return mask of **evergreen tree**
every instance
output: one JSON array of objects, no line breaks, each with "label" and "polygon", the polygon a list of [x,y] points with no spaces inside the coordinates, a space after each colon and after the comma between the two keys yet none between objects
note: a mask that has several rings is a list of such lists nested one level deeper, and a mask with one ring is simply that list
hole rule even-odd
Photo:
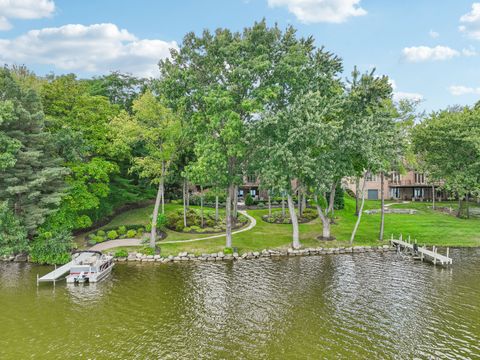
[{"label": "evergreen tree", "polygon": [[23,223],[30,235],[34,234],[38,226],[42,224],[47,216],[53,212],[60,202],[65,189],[64,178],[69,171],[61,165],[61,159],[56,156],[52,146],[51,136],[44,129],[44,117],[39,97],[33,89],[21,88],[6,67],[0,70],[0,100],[3,105],[11,104],[11,116],[6,117],[0,125],[0,132],[20,145],[15,154],[15,165],[0,170],[0,201],[8,200],[14,215]]}]

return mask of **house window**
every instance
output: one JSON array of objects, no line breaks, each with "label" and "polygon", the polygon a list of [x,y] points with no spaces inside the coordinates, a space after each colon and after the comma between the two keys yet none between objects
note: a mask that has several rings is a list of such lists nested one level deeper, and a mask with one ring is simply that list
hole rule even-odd
[{"label": "house window", "polygon": [[250,183],[255,183],[256,181],[256,176],[254,175],[247,175],[247,182]]},{"label": "house window", "polygon": [[401,180],[401,178],[400,173],[395,171],[391,173],[391,182],[395,184],[399,184]]},{"label": "house window", "polygon": [[423,198],[424,193],[424,189],[422,188],[415,188],[414,191],[414,197],[417,198]]},{"label": "house window", "polygon": [[367,173],[366,177],[366,181],[377,181],[377,176],[375,174]]},{"label": "house window", "polygon": [[239,189],[238,194],[239,197],[243,197],[244,195],[244,190],[243,189]]},{"label": "house window", "polygon": [[424,174],[422,173],[415,173],[415,183],[419,184],[423,184],[425,183]]},{"label": "house window", "polygon": [[390,194],[391,198],[395,199],[399,199],[400,197],[400,188],[391,188],[390,190]]},{"label": "house window", "polygon": [[253,198],[254,197],[257,195],[257,190],[255,189],[250,189],[250,194]]}]

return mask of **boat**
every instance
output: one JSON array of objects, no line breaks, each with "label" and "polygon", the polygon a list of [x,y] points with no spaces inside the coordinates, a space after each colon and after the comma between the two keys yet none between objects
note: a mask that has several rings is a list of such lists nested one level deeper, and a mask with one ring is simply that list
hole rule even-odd
[{"label": "boat", "polygon": [[[83,283],[87,282],[92,283],[98,282],[109,275],[114,265],[113,256],[104,254],[99,251],[94,251],[88,250],[86,251],[78,251],[73,254],[73,259],[69,274],[66,278],[67,283]],[[81,255],[79,254],[85,254],[90,256]]]}]

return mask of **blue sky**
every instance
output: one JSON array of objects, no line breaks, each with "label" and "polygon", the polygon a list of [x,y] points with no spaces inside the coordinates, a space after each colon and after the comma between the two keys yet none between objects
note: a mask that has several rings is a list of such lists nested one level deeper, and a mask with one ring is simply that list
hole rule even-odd
[{"label": "blue sky", "polygon": [[298,30],[300,35],[313,35],[317,43],[340,56],[344,60],[345,77],[356,64],[362,71],[375,67],[378,74],[388,75],[393,81],[396,98],[406,97],[423,99],[422,107],[427,110],[435,110],[456,104],[474,104],[480,97],[480,2],[461,0],[241,0],[179,0],[173,1],[130,0],[0,0],[0,60],[5,63],[25,64],[39,74],[74,72],[84,77],[120,70],[140,75],[155,76],[157,59],[168,55],[168,49],[180,43],[184,34],[190,31],[200,32],[205,28],[227,27],[237,31],[264,17],[272,26],[276,21],[282,28],[292,23]]}]

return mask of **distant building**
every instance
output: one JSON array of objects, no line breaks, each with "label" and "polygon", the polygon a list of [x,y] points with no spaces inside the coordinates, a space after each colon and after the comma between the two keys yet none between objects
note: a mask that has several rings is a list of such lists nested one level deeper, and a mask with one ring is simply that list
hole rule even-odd
[{"label": "distant building", "polygon": [[[385,175],[384,184],[384,199],[423,201],[432,201],[433,195],[435,195],[435,200],[439,201],[446,199],[446,195],[443,191],[439,190],[439,184],[435,184],[429,183],[427,178],[423,173],[414,171],[409,171],[403,175],[398,172],[394,171]],[[364,180],[366,182],[365,187],[365,198],[371,200],[381,199],[381,182],[379,174],[368,174],[365,179],[360,178],[359,191],[362,190]],[[346,187],[350,189],[355,193],[357,192],[355,179],[349,178],[345,182]]]}]

